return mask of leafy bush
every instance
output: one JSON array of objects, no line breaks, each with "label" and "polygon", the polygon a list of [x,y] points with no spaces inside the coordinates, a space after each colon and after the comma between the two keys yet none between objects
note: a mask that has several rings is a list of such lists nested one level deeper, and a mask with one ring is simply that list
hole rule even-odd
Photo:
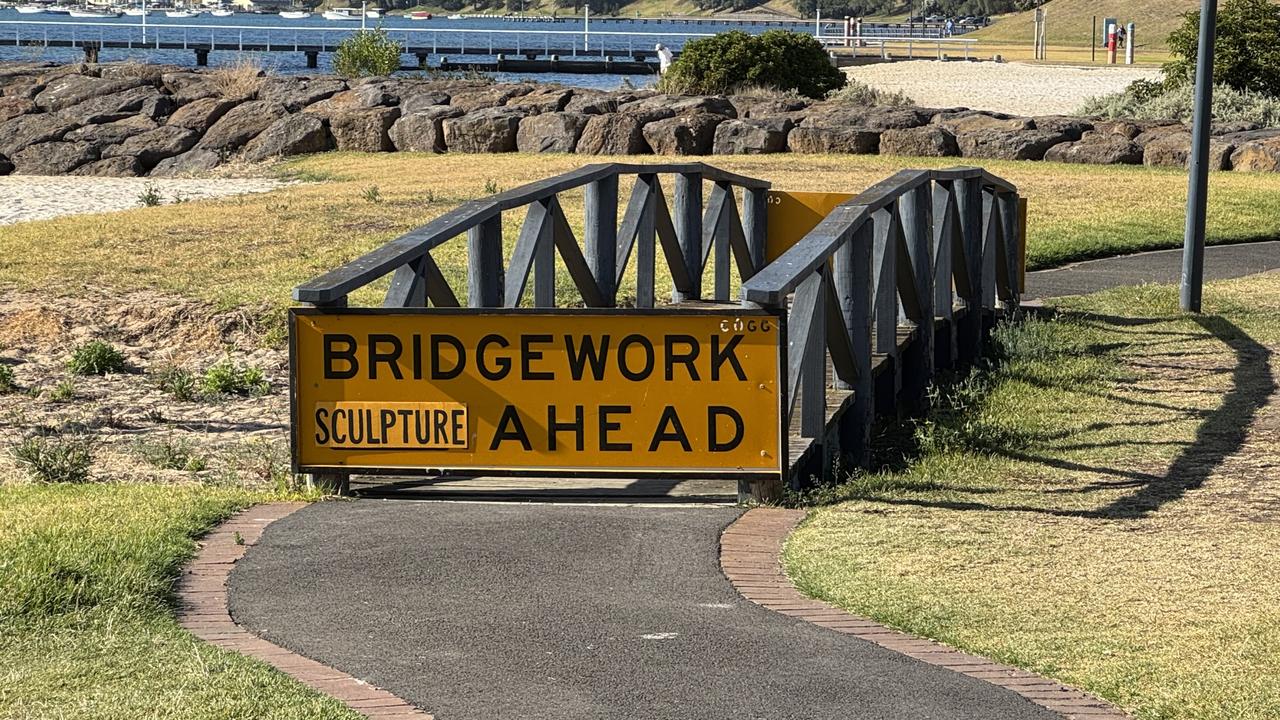
[{"label": "leafy bush", "polygon": [[[1137,81],[1121,93],[1091,98],[1077,111],[1078,115],[1113,119],[1158,120],[1173,120],[1191,123],[1194,107],[1193,87],[1187,83],[1169,87],[1149,81]],[[1239,90],[1225,86],[1215,86],[1212,113],[1214,121],[1257,123],[1266,127],[1280,127],[1280,99],[1259,93]]]},{"label": "leafy bush", "polygon": [[32,478],[40,482],[57,483],[82,483],[89,479],[89,469],[93,461],[92,440],[84,435],[43,437],[34,435],[10,450],[17,463],[25,468]]},{"label": "leafy bush", "polygon": [[[1276,40],[1280,35],[1280,7],[1267,0],[1227,0],[1219,10],[1216,29],[1214,72],[1215,82],[1242,91],[1252,91],[1280,97],[1280,44]],[[1183,25],[1170,34],[1167,43],[1173,59],[1164,66],[1166,81],[1172,85],[1189,84],[1193,81],[1197,62],[1200,15],[1198,11],[1184,13]]]},{"label": "leafy bush", "polygon": [[830,93],[828,99],[837,102],[865,106],[907,106],[916,105],[916,101],[901,91],[889,92],[876,89],[857,80],[849,78],[844,87]]},{"label": "leafy bush", "polygon": [[231,395],[252,396],[266,395],[269,391],[269,385],[260,369],[252,367],[239,367],[228,358],[206,370],[200,381],[200,392],[207,396]]},{"label": "leafy bush", "polygon": [[97,340],[93,340],[76,348],[68,362],[68,370],[72,373],[78,375],[102,375],[123,372],[127,369],[124,356],[119,350],[107,343]]},{"label": "leafy bush", "polygon": [[400,68],[401,46],[389,37],[385,30],[380,28],[360,30],[341,42],[334,55],[333,62],[334,72],[345,78],[391,75]]},{"label": "leafy bush", "polygon": [[75,382],[71,379],[64,379],[56,384],[53,388],[47,391],[46,396],[50,402],[59,403],[68,402],[76,397],[76,387]]},{"label": "leafy bush", "polygon": [[197,399],[199,393],[195,376],[190,372],[177,367],[163,367],[155,373],[156,386],[162,391],[181,401],[189,401]]},{"label": "leafy bush", "polygon": [[759,35],[752,35],[739,31],[731,31],[688,43],[659,83],[660,89],[669,92],[696,94],[730,93],[744,87],[768,87],[783,91],[792,90],[811,98],[823,98],[830,92],[844,86],[846,82],[844,73],[832,66],[826,51],[817,40],[809,35],[779,30],[771,30]]},{"label": "leafy bush", "polygon": [[17,388],[15,376],[13,369],[8,365],[4,364],[0,364],[0,394],[5,394],[15,391]]}]

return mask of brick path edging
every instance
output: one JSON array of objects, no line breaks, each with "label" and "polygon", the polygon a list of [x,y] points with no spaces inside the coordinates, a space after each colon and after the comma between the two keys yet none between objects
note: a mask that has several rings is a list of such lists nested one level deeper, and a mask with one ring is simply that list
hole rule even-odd
[{"label": "brick path edging", "polygon": [[237,652],[268,663],[319,692],[332,696],[371,720],[432,720],[432,716],[385,690],[375,687],[348,674],[292,652],[260,638],[235,623],[228,612],[226,583],[232,567],[259,538],[266,526],[305,506],[307,502],[261,504],[238,513],[219,525],[200,540],[197,556],[184,567],[177,586],[178,599],[177,618],[180,624],[199,638],[225,649]]},{"label": "brick path edging", "polygon": [[1128,716],[1110,704],[1089,694],[1039,675],[956,650],[936,642],[897,631],[867,618],[851,614],[828,603],[804,596],[796,589],[782,569],[781,554],[784,540],[806,515],[805,511],[774,508],[754,508],[744,514],[724,531],[721,538],[720,559],[723,572],[739,593],[752,602],[780,613],[865,640],[915,659],[1008,689],[1032,702],[1062,715],[1069,720],[1128,720]]}]

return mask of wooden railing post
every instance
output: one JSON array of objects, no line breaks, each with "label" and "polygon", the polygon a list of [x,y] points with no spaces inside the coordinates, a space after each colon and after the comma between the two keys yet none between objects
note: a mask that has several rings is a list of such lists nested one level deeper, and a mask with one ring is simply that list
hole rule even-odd
[{"label": "wooden railing post", "polygon": [[676,177],[674,193],[674,228],[681,247],[681,252],[685,265],[692,281],[692,286],[686,293],[678,288],[673,291],[673,302],[677,303],[701,299],[702,257],[702,212],[703,198],[701,173],[679,173]]},{"label": "wooden railing post", "polygon": [[755,188],[743,188],[743,211],[742,216],[744,232],[754,267],[758,269],[764,267],[767,236],[767,190]]},{"label": "wooden railing post", "polygon": [[926,183],[904,195],[899,202],[904,236],[909,279],[917,301],[915,337],[903,362],[904,394],[908,407],[915,411],[923,410],[926,404],[928,387],[934,373],[934,293],[932,208],[931,187]]},{"label": "wooden railing post", "polygon": [[502,234],[501,215],[496,214],[467,230],[468,252],[468,305],[473,308],[488,307],[502,307],[504,290]]},{"label": "wooden railing post", "polygon": [[637,281],[636,306],[640,308],[654,308],[656,296],[655,286],[656,238],[656,215],[658,206],[656,194],[660,191],[656,175],[645,174],[638,177],[637,182],[644,183],[648,188],[637,234],[635,251],[637,267],[636,275]]},{"label": "wooden railing post", "polygon": [[901,365],[899,361],[897,331],[899,308],[896,267],[898,238],[901,231],[896,207],[892,203],[889,207],[875,211],[873,215],[874,234],[872,276],[874,301],[873,311],[874,349],[877,354],[883,355],[888,366],[885,372],[881,374],[875,397],[877,413],[885,415],[897,414],[896,399],[901,387]]},{"label": "wooden railing post", "polygon": [[996,308],[997,264],[999,250],[997,245],[1002,242],[999,212],[995,189],[984,189],[982,203],[982,219],[983,225],[981,259],[982,266],[981,297],[984,320],[984,333],[993,325]]},{"label": "wooden railing post", "polygon": [[[556,306],[556,276],[555,263],[556,253],[553,232],[553,223],[549,221],[542,224],[534,253],[534,307],[543,308],[551,308]],[[540,202],[550,219],[552,200]]]},{"label": "wooden railing post", "polygon": [[997,289],[997,295],[1007,309],[1013,309],[1018,305],[1020,292],[1019,285],[1019,262],[1022,240],[1019,236],[1018,207],[1019,203],[1018,194],[1005,192],[997,195],[998,209],[1001,227],[1001,244],[1000,285]]},{"label": "wooden railing post", "polygon": [[953,239],[958,230],[958,222],[954,197],[956,186],[955,181],[941,181],[934,184],[933,193],[933,260],[934,276],[933,280],[934,314],[939,321],[935,333],[935,367],[952,368],[956,358],[956,332],[953,314]]},{"label": "wooden railing post", "polygon": [[965,364],[972,364],[981,352],[983,326],[982,288],[983,284],[983,219],[982,182],[980,177],[959,181],[956,198],[960,221],[966,268],[970,286],[966,295],[961,298],[965,304],[964,315],[958,323],[957,347],[960,361]]},{"label": "wooden railing post", "polygon": [[722,197],[722,202],[719,206],[720,210],[712,221],[712,235],[709,239],[712,244],[714,264],[713,276],[714,280],[713,297],[718,302],[729,302],[731,272],[730,219],[734,200],[732,186],[728,183],[718,182],[713,192]]},{"label": "wooden railing post", "polygon": [[872,374],[873,262],[874,229],[871,222],[864,222],[852,231],[835,253],[833,281],[852,347],[857,374],[853,389],[855,394],[852,407],[844,416],[840,430],[841,451],[857,466],[866,467],[870,461],[870,438],[874,415],[874,379]]},{"label": "wooden railing post", "polygon": [[588,263],[604,297],[610,307],[616,307],[616,300],[618,181],[616,174],[586,185],[585,191],[585,251]]}]

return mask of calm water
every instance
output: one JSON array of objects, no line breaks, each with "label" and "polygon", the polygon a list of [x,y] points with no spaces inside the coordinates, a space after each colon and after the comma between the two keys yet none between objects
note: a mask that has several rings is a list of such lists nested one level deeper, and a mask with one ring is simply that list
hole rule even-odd
[{"label": "calm water", "polygon": [[[657,42],[677,50],[694,38],[734,29],[755,33],[779,27],[736,23],[691,24],[657,21],[592,20],[585,34],[581,17],[552,22],[515,22],[501,19],[469,18],[450,20],[442,16],[420,21],[392,15],[378,21],[368,20],[370,28],[379,23],[395,40],[418,47],[459,46],[484,49],[502,47],[539,50],[560,48],[584,56],[597,55],[603,50],[652,49]],[[331,21],[316,14],[303,20],[287,20],[275,15],[238,14],[220,19],[205,14],[189,19],[168,18],[159,10],[146,17],[145,41],[181,42],[261,42],[335,45],[360,27],[360,21]],[[0,61],[52,60],[70,63],[84,58],[79,48],[40,48],[43,39],[128,40],[142,45],[145,40],[141,17],[123,16],[117,19],[88,19],[48,13],[25,15],[9,8],[0,11]],[[654,76],[495,73],[501,79],[524,79],[600,88],[616,88],[625,81],[637,86],[652,84]],[[184,50],[104,49],[99,56],[103,62],[131,59],[194,66],[194,52]],[[279,73],[307,73],[305,57],[301,52],[250,53],[265,67]],[[213,52],[208,59],[212,67],[238,61],[238,52]],[[451,56],[453,62],[492,60],[492,55]],[[330,53],[321,53],[319,72],[329,71]],[[813,32],[813,23],[791,23],[789,29]],[[439,62],[439,54],[428,59],[433,66]],[[416,63],[415,57],[406,55],[405,64]]]}]

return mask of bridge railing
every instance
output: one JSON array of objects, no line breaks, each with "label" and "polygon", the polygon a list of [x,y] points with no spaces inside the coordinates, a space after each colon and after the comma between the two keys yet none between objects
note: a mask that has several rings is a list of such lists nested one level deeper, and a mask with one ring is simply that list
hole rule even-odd
[{"label": "bridge railing", "polygon": [[[347,264],[295,288],[294,300],[321,307],[346,307],[349,294],[392,274],[383,307],[455,307],[492,308],[521,306],[532,278],[532,300],[534,307],[556,307],[556,258],[558,254],[582,304],[588,307],[617,307],[619,286],[633,258],[636,270],[635,307],[652,308],[656,303],[658,250],[670,275],[674,303],[704,299],[703,276],[714,260],[713,287],[708,299],[730,303],[732,271],[744,282],[763,266],[767,182],[731,173],[700,163],[634,164],[596,164],[465,204]],[[466,235],[468,276],[465,298],[459,297],[432,255],[433,250],[461,235]],[[559,195],[582,188],[585,210],[583,242],[576,237]],[[509,257],[503,249],[504,213],[521,210],[525,213]],[[637,177],[619,222],[619,178]],[[661,185],[665,176],[674,182],[673,204],[670,208]],[[704,182],[711,188],[704,199]]]},{"label": "bridge railing", "polygon": [[742,304],[787,311],[787,371],[783,402],[784,424],[800,442],[793,441],[791,483],[796,486],[810,475],[824,476],[837,454],[865,464],[873,417],[921,406],[936,369],[974,358],[980,350],[983,334],[998,311],[1016,307],[1021,289],[1022,238],[1016,187],[977,167],[934,171],[904,170],[839,206],[799,242],[742,284]]}]

